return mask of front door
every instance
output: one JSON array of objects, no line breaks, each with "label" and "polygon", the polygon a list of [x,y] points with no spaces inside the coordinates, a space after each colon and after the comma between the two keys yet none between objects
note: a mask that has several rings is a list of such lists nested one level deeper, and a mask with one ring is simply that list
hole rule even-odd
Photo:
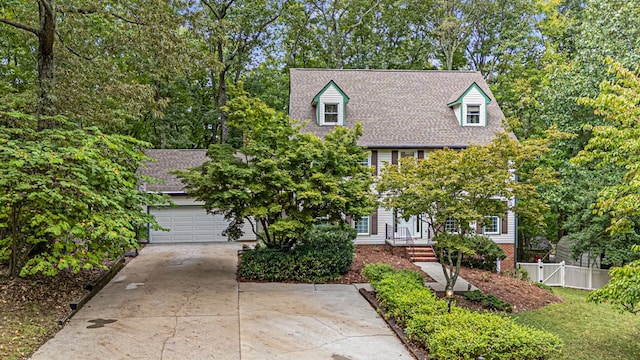
[{"label": "front door", "polygon": [[416,233],[416,220],[413,216],[406,220],[401,217],[397,219],[395,233],[395,238],[400,239],[406,239],[410,237],[415,237]]}]

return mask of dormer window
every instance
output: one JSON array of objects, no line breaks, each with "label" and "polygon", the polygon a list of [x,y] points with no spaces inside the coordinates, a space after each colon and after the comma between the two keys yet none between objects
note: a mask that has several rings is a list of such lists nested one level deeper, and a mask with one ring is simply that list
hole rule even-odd
[{"label": "dormer window", "polygon": [[480,111],[481,105],[478,104],[476,105],[467,104],[466,119],[466,123],[468,124],[479,125],[480,123],[480,115],[481,115]]},{"label": "dormer window", "polygon": [[487,126],[487,107],[490,102],[490,99],[486,93],[474,82],[462,92],[455,93],[448,104],[448,105],[453,111],[461,126]]},{"label": "dormer window", "polygon": [[313,98],[312,105],[316,107],[317,121],[318,125],[334,126],[345,124],[346,108],[349,98],[338,86],[335,82],[331,81]]},{"label": "dormer window", "polygon": [[331,124],[337,124],[338,122],[338,114],[339,116],[338,109],[339,104],[325,103],[324,106],[324,123]]}]

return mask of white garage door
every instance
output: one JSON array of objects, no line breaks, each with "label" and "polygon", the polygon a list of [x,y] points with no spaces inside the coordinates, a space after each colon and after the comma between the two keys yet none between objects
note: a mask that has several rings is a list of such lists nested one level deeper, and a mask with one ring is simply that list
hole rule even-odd
[{"label": "white garage door", "polygon": [[149,212],[154,215],[161,227],[170,229],[170,232],[150,229],[149,238],[149,243],[167,243],[174,242],[178,243],[191,242],[204,242],[227,241],[227,237],[221,234],[228,227],[228,222],[224,219],[222,215],[215,215],[207,214],[205,210],[198,206],[180,206],[172,208],[150,208]]}]

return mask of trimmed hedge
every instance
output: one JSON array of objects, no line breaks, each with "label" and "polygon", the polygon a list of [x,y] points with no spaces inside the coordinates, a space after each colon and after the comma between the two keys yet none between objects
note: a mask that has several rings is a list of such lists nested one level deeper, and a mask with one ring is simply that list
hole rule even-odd
[{"label": "trimmed hedge", "polygon": [[546,332],[519,325],[510,319],[487,313],[477,313],[453,306],[451,314],[447,312],[447,304],[445,300],[437,299],[434,292],[424,287],[422,279],[419,274],[409,271],[390,271],[388,267],[376,264],[365,266],[363,273],[375,288],[378,300],[389,316],[404,326],[405,332],[412,341],[422,344],[428,349],[431,357],[435,359],[476,359],[482,355],[485,359],[512,360],[539,360],[562,358],[562,341],[556,336]]},{"label": "trimmed hedge", "polygon": [[474,360],[481,356],[485,359],[513,360],[528,359],[534,360],[562,358],[562,344],[558,337],[549,333],[515,324],[512,320],[491,314],[466,311],[457,311],[450,314],[445,313],[439,316],[420,315],[413,317],[407,326],[406,331],[410,339],[423,344],[429,349],[430,356],[437,359],[463,359]]},{"label": "trimmed hedge", "polygon": [[325,225],[316,227],[305,233],[304,240],[300,241],[291,251],[283,251],[266,248],[259,248],[243,251],[239,267],[239,275],[247,280],[322,282],[335,279],[349,270],[355,253],[355,246],[353,241],[356,236],[355,230],[347,227]]}]

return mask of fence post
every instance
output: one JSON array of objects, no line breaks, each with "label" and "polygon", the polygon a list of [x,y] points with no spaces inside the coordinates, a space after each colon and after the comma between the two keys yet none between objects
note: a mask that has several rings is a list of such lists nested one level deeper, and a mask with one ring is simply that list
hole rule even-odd
[{"label": "fence post", "polygon": [[593,283],[592,285],[593,279],[593,267],[591,266],[589,266],[588,283],[588,289],[591,290],[593,289]]},{"label": "fence post", "polygon": [[566,271],[565,265],[565,261],[562,261],[560,264],[560,269],[561,283],[561,287],[565,288],[565,274],[566,276],[565,269]]},{"label": "fence post", "polygon": [[543,283],[544,277],[544,267],[543,263],[541,259],[539,259],[538,262],[538,282]]}]

